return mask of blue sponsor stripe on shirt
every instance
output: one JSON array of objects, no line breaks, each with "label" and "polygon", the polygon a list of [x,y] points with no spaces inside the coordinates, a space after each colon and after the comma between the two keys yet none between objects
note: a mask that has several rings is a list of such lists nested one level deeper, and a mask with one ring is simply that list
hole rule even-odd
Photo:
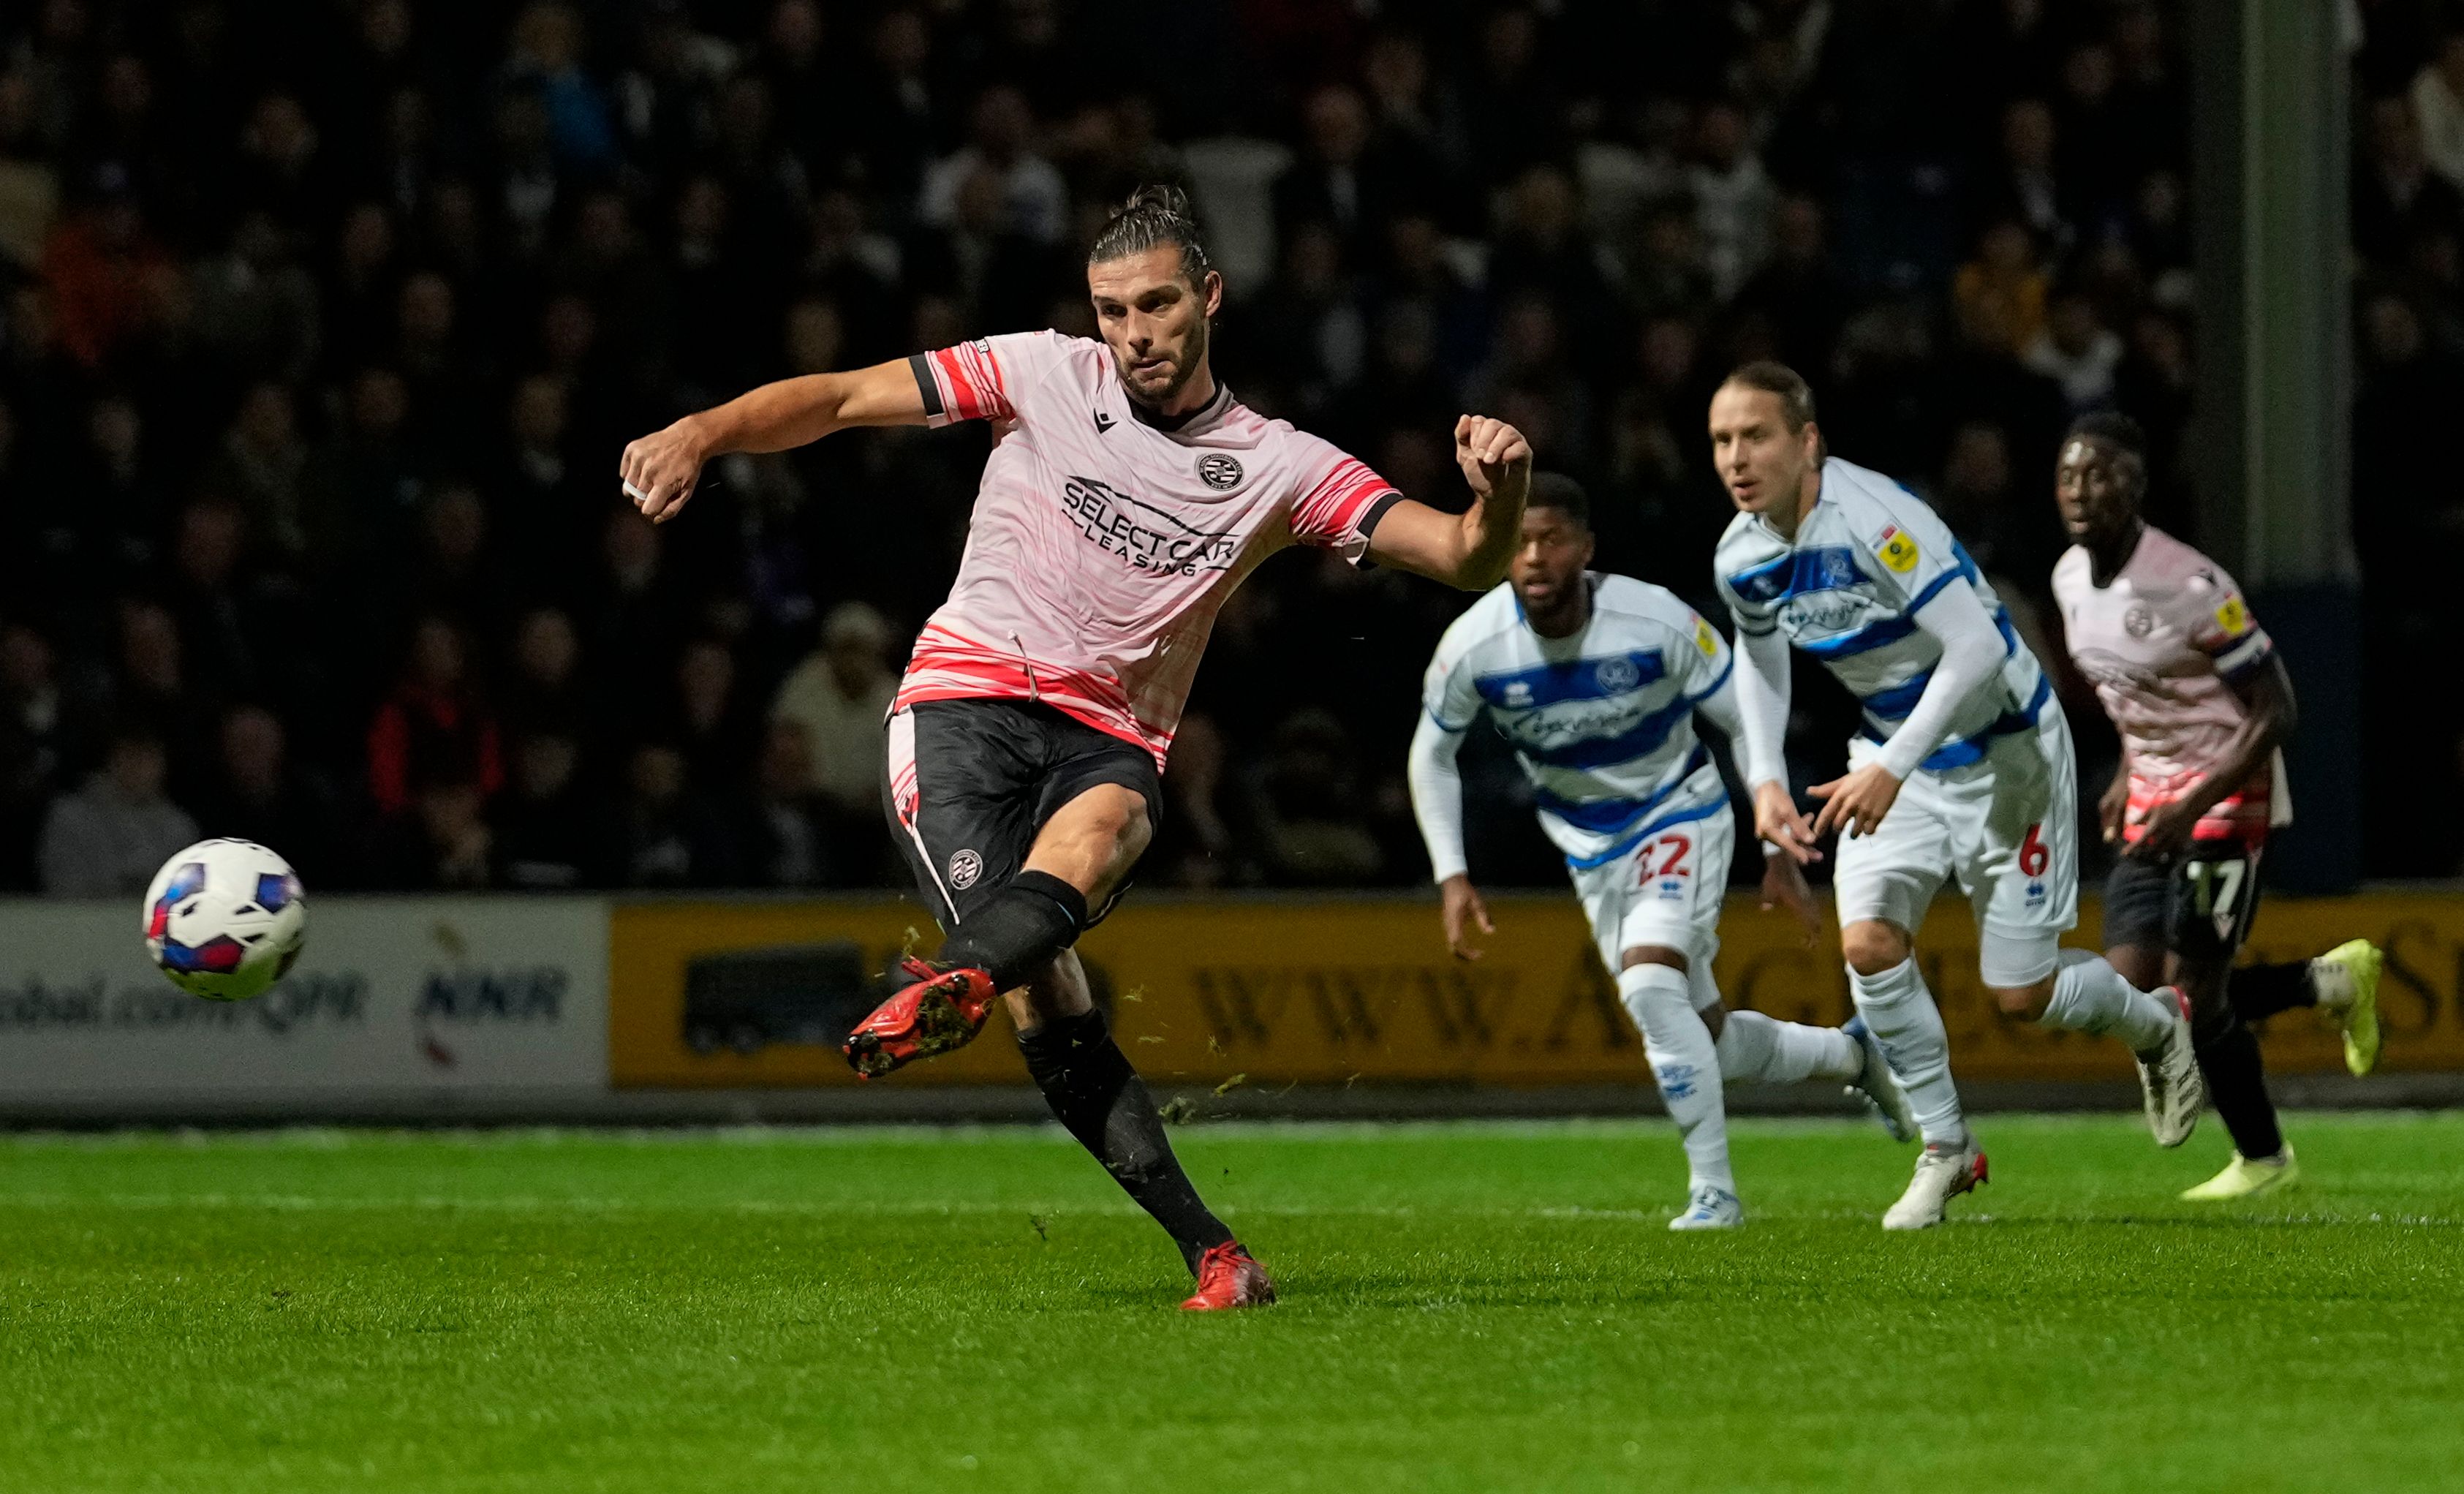
[{"label": "blue sponsor stripe on shirt", "polygon": [[1627,828],[1661,805],[1709,761],[1706,748],[1698,743],[1674,779],[1661,789],[1644,798],[1618,798],[1592,801],[1568,800],[1545,788],[1535,787],[1534,806],[1572,826],[1594,834],[1616,834]]},{"label": "blue sponsor stripe on shirt", "polygon": [[1602,657],[1591,657],[1523,670],[1476,676],[1474,687],[1490,706],[1514,710],[1534,709],[1570,700],[1602,699],[1628,692],[1662,679],[1667,673],[1662,651],[1656,648],[1625,651]]},{"label": "blue sponsor stripe on shirt", "polygon": [[1873,623],[1852,632],[1821,640],[1798,640],[1797,647],[1804,652],[1818,659],[1829,660],[1850,656],[1884,647],[1908,637],[1917,630],[1912,619],[1903,616]]},{"label": "blue sponsor stripe on shirt", "polygon": [[[1923,770],[1940,772],[1968,766],[1983,758],[1993,738],[2035,728],[2051,694],[2050,678],[2040,673],[2038,683],[2027,705],[2016,710],[2006,712],[1984,729],[1969,736],[1948,742],[1936,750],[1918,765]],[[1860,731],[1870,740],[1881,742],[1887,738],[1869,722]]]},{"label": "blue sponsor stripe on shirt", "polygon": [[1933,676],[1934,669],[1928,666],[1907,680],[1877,691],[1859,697],[1864,710],[1878,720],[1894,721],[1903,718],[1914,710]]},{"label": "blue sponsor stripe on shirt", "polygon": [[1729,577],[1729,587],[1746,601],[1769,604],[1810,592],[1841,589],[1866,580],[1853,550],[1844,546],[1805,547]]},{"label": "blue sponsor stripe on shirt", "polygon": [[1518,744],[1521,754],[1534,763],[1559,768],[1593,769],[1627,762],[1660,750],[1672,731],[1690,716],[1694,705],[1682,696],[1641,717],[1634,726],[1615,736],[1582,738],[1544,749]]}]

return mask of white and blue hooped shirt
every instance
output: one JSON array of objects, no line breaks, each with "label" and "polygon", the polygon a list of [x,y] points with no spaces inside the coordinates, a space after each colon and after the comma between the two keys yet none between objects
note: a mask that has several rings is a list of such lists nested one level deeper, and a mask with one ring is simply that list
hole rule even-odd
[{"label": "white and blue hooped shirt", "polygon": [[1943,653],[1939,642],[1917,626],[1913,615],[1947,585],[1969,586],[2001,633],[2006,656],[1996,680],[1975,691],[1953,714],[1944,741],[1920,766],[1941,773],[1976,763],[1994,736],[2034,728],[2051,698],[2050,684],[2031,652],[2020,641],[1996,595],[1938,515],[1905,487],[1880,473],[1833,457],[1822,466],[1820,497],[1790,541],[1779,537],[1758,515],[1739,514],[1715,550],[1715,580],[1741,635],[1765,636],[1779,630],[1793,647],[1818,659],[1859,701],[1865,717],[1860,736],[1884,741],[1917,706]]},{"label": "white and blue hooped shirt", "polygon": [[1545,638],[1531,628],[1510,582],[1486,592],[1445,631],[1424,677],[1424,708],[1437,727],[1459,737],[1485,712],[1513,747],[1535,790],[1541,828],[1577,869],[1605,865],[1668,825],[1727,813],[1726,788],[1692,723],[1696,707],[1730,685],[1731,652],[1715,628],[1666,589],[1625,577],[1592,573],[1592,616],[1583,630],[1567,638]]}]

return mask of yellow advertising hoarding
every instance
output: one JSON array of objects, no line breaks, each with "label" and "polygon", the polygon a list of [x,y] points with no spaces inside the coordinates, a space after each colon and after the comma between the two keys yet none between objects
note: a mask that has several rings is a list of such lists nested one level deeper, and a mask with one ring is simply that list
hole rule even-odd
[{"label": "yellow advertising hoarding", "polygon": [[[1493,898],[1497,931],[1479,963],[1456,962],[1441,946],[1434,902],[1398,898],[1134,900],[1081,942],[1098,990],[1109,991],[1122,1046],[1157,1084],[1473,1083],[1513,1086],[1644,1082],[1640,1046],[1570,895]],[[927,952],[938,937],[914,905],[890,900],[620,904],[610,928],[610,1075],[620,1088],[855,1085],[812,1010],[811,991],[827,986],[840,1024],[871,995],[860,976],[881,970],[920,927]],[[2265,904],[2250,952],[2255,958],[2306,957],[2353,935],[2374,938],[2389,953],[2384,994],[2387,1070],[2464,1069],[2464,896],[2391,893]],[[1958,1074],[1976,1081],[2128,1078],[2129,1060],[2117,1044],[2003,1019],[1979,989],[1974,929],[1964,904],[1945,899],[1919,937],[1925,972],[1943,1008]],[[1717,974],[1729,1003],[1792,1020],[1836,1024],[1851,1012],[1835,943],[1802,949],[1790,921],[1740,896],[1728,908]],[[894,1084],[1018,1084],[1023,1073],[1003,1018],[974,1046],[901,1072]],[[2310,1014],[2293,1011],[2266,1024],[2267,1061],[2277,1071],[2329,1071],[2342,1066],[2336,1035]],[[2074,943],[2094,948],[2099,911],[2090,898]]]}]

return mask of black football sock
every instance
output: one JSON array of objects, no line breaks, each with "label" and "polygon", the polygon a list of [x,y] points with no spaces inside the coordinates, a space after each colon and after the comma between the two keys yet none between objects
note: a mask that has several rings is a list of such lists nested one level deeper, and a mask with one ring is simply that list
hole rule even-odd
[{"label": "black football sock", "polygon": [[2258,1041],[2229,999],[2194,1006],[2192,1027],[2194,1051],[2205,1081],[2209,1101],[2226,1126],[2240,1155],[2251,1158],[2273,1157],[2282,1150],[2283,1142],[2273,1103],[2268,1094]]},{"label": "black football sock", "polygon": [[1086,925],[1089,912],[1085,896],[1067,882],[1045,872],[1025,870],[970,912],[945,941],[936,958],[948,966],[979,968],[990,972],[997,989],[1006,991],[1023,984],[1041,972],[1056,955],[1071,946]]},{"label": "black football sock", "polygon": [[1094,1010],[1052,1021],[1020,1036],[1018,1040],[1029,1070],[1060,1123],[1107,1168],[1123,1189],[1170,1234],[1193,1271],[1202,1251],[1233,1239],[1231,1232],[1205,1207],[1173,1152],[1151,1094],[1112,1039],[1104,1013]]},{"label": "black football sock", "polygon": [[2311,981],[2308,960],[2284,963],[2239,966],[2231,972],[2229,989],[2231,1004],[2243,1022],[2256,1022],[2290,1008],[2316,1006],[2316,993]]}]

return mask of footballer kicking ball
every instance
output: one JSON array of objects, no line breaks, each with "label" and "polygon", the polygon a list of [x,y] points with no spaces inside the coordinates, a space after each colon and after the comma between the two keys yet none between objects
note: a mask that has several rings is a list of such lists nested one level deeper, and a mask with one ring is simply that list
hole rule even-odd
[{"label": "footballer kicking ball", "polygon": [[148,956],[168,979],[187,993],[210,1000],[239,1000],[258,996],[289,971],[304,945],[306,912],[300,882],[290,866],[270,848],[245,840],[212,839],[192,846],[172,856],[154,878],[143,909]]}]

